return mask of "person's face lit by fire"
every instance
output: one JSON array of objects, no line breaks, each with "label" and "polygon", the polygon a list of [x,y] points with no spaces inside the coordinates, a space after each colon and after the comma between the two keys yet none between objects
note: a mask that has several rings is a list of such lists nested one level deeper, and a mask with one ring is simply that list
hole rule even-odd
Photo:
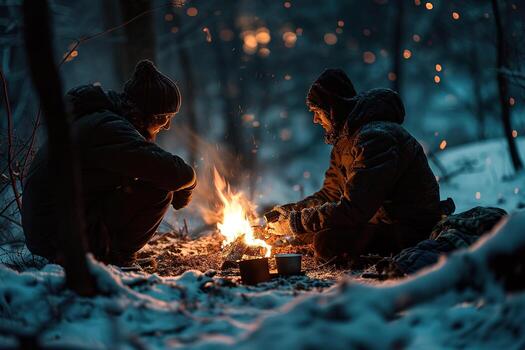
[{"label": "person's face lit by fire", "polygon": [[171,120],[175,115],[177,113],[168,113],[166,114],[160,114],[152,116],[152,121],[148,128],[148,133],[149,131],[150,135],[155,136],[162,130],[169,130],[171,124]]},{"label": "person's face lit by fire", "polygon": [[320,124],[324,129],[326,133],[328,133],[332,132],[333,126],[327,113],[327,112],[320,108],[313,106],[309,106],[309,110],[313,113],[313,122],[316,124]]}]

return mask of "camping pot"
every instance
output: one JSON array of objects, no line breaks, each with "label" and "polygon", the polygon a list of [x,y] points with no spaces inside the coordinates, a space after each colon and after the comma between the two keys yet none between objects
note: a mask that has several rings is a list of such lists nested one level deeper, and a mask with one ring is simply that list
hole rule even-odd
[{"label": "camping pot", "polygon": [[302,254],[276,254],[275,257],[277,268],[279,275],[299,275],[301,272],[301,260]]},{"label": "camping pot", "polygon": [[269,266],[268,258],[256,258],[258,259],[243,260],[239,261],[239,266],[241,277],[241,279],[244,284],[253,285],[261,282],[265,282],[270,280]]}]

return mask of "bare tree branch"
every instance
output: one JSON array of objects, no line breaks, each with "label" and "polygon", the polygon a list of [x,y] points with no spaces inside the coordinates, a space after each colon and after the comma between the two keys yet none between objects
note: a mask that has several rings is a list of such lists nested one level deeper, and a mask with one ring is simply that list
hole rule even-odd
[{"label": "bare tree branch", "polygon": [[22,205],[20,195],[17,188],[17,180],[13,165],[13,126],[12,113],[9,99],[7,86],[7,82],[4,75],[3,70],[0,69],[0,79],[2,80],[3,90],[3,95],[6,107],[7,116],[8,132],[8,138],[7,142],[8,148],[7,153],[8,159],[8,163],[9,175],[12,189],[16,199],[18,210],[21,211]]},{"label": "bare tree branch", "polygon": [[29,144],[27,148],[27,151],[22,162],[20,169],[20,182],[23,190],[23,180],[25,176],[26,172],[26,168],[28,164],[28,161],[30,157],[34,147],[36,139],[37,131],[40,124],[41,112],[41,108],[39,108],[35,121],[29,141]]},{"label": "bare tree branch", "polygon": [[509,78],[509,82],[524,89],[525,89],[525,73],[504,68],[498,70],[498,72],[504,75]]},{"label": "bare tree branch", "polygon": [[22,227],[22,224],[19,222],[15,220],[10,217],[3,214],[0,214],[0,217],[20,227]]}]

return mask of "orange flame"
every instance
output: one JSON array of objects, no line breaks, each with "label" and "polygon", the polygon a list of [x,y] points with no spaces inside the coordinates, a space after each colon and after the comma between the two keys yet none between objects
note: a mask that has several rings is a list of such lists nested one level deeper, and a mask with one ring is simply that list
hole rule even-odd
[{"label": "orange flame", "polygon": [[223,206],[219,222],[217,222],[217,227],[219,231],[224,238],[223,247],[228,244],[233,242],[239,237],[243,236],[244,241],[248,246],[261,247],[265,248],[265,257],[269,257],[271,253],[271,246],[262,240],[254,238],[254,232],[248,214],[254,212],[255,207],[245,196],[242,192],[235,193],[231,191],[229,186],[223,178],[214,167],[214,182],[217,193]]}]

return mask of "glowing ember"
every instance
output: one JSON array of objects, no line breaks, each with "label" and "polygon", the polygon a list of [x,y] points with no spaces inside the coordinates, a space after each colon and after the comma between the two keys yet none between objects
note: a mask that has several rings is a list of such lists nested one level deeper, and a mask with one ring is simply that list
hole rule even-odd
[{"label": "glowing ember", "polygon": [[217,227],[222,236],[224,236],[223,247],[233,242],[238,238],[242,236],[245,244],[254,247],[261,247],[265,248],[265,257],[269,257],[271,253],[271,246],[262,240],[254,238],[254,232],[248,215],[248,211],[253,211],[254,206],[246,198],[242,192],[233,193],[223,177],[214,168],[214,182],[216,190],[223,206],[221,216],[221,220],[217,223]]}]

